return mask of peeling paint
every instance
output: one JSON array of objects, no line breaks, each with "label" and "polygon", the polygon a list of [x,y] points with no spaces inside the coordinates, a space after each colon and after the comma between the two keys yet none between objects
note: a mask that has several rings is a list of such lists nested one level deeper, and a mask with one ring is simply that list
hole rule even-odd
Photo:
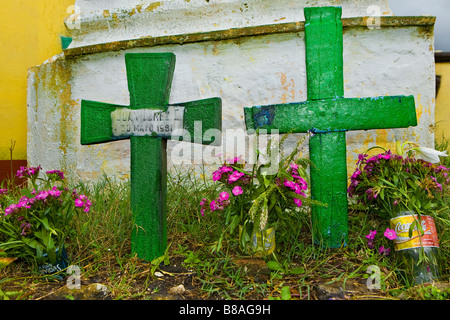
[{"label": "peeling paint", "polygon": [[150,5],[146,7],[145,12],[152,12],[158,8],[164,3],[162,2],[153,2],[155,3],[151,3]]}]

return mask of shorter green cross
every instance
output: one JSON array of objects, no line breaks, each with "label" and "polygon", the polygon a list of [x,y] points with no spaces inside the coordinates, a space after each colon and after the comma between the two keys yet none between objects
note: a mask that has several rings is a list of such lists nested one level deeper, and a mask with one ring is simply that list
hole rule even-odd
[{"label": "shorter green cross", "polygon": [[[221,137],[203,134],[209,129],[217,129],[220,133],[222,126],[222,103],[220,97],[169,105],[169,97],[175,65],[175,55],[171,53],[127,53],[125,58],[130,96],[130,107],[92,101],[82,100],[81,107],[81,145],[103,143],[123,139],[130,139],[131,177],[131,206],[133,214],[132,250],[139,258],[150,261],[164,253],[167,245],[166,218],[167,169],[167,139],[173,138],[180,140],[189,135],[192,142],[207,144],[221,142]],[[185,136],[183,132],[190,133]]]},{"label": "shorter green cross", "polygon": [[331,248],[335,248],[346,244],[348,240],[347,173],[346,152],[346,131],[408,127],[417,125],[414,96],[391,96],[368,98],[344,98],[343,61],[343,34],[341,17],[342,7],[316,7],[304,9],[306,19],[305,30],[308,101],[304,102],[244,108],[246,129],[267,129],[268,134],[273,128],[279,133],[303,133],[310,132],[314,134],[309,141],[310,158],[313,163],[311,170],[311,197],[328,206],[312,206],[313,237],[316,243]]}]

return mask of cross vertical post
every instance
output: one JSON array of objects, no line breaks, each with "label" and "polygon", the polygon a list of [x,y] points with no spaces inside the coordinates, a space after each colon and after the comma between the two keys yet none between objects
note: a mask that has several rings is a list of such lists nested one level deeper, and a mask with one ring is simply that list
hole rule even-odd
[{"label": "cross vertical post", "polygon": [[[130,139],[131,207],[133,214],[133,225],[131,238],[132,252],[142,259],[150,261],[163,254],[167,246],[166,208],[167,184],[167,139],[183,140],[184,136],[191,137],[191,142],[210,144],[221,140],[220,136],[204,136],[205,131],[211,129],[221,132],[222,109],[221,98],[212,98],[169,105],[169,99],[175,64],[175,55],[171,53],[126,53],[125,58],[130,98],[130,107],[86,100],[81,101],[81,144],[98,144],[123,139]],[[202,132],[197,132],[195,123],[201,121]]]},{"label": "cross vertical post", "polygon": [[271,129],[276,129],[280,133],[312,133],[309,143],[310,158],[313,164],[311,168],[311,197],[327,206],[312,206],[313,239],[315,243],[328,248],[344,247],[348,241],[347,165],[346,160],[346,131],[397,128],[416,126],[417,122],[414,96],[389,96],[366,98],[344,98],[343,71],[343,35],[341,17],[342,7],[313,7],[304,9],[305,15],[305,32],[307,80],[307,101],[303,102],[244,108],[246,129],[266,129],[269,134]]},{"label": "cross vertical post", "polygon": [[[311,137],[309,144],[309,151],[314,164],[311,168],[310,173],[311,185],[315,187],[311,189],[311,197],[325,203],[328,207],[312,206],[312,222],[314,233],[314,242],[319,243],[328,243],[332,248],[348,242],[348,208],[346,188],[347,184],[346,143],[346,135],[344,131],[319,133]],[[304,8],[306,21],[305,26],[306,59],[307,73],[307,97],[310,101],[326,99],[344,98],[343,61],[343,30],[341,18],[341,10],[334,8],[326,8],[319,10],[312,8]]]}]

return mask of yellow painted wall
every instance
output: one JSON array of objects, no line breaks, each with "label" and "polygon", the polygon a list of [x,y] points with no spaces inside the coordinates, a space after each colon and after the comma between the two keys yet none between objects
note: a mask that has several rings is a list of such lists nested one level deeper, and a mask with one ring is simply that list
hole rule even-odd
[{"label": "yellow painted wall", "polygon": [[64,20],[70,13],[69,7],[74,4],[76,0],[1,0],[0,13],[0,160],[10,160],[11,139],[16,141],[15,148],[13,154],[13,160],[27,160],[27,109],[26,105],[27,89],[27,69],[39,64],[62,51],[60,35],[69,35],[64,25]]},{"label": "yellow painted wall", "polygon": [[450,140],[450,62],[443,62],[441,63],[436,63],[436,74],[441,76],[441,82],[440,89],[437,96],[436,101],[435,119],[436,123],[436,141],[441,142],[443,137]]}]

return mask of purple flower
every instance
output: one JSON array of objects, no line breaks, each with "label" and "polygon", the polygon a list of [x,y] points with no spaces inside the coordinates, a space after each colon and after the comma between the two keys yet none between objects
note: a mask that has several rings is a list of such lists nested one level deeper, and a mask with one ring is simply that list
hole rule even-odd
[{"label": "purple flower", "polygon": [[379,251],[380,254],[386,254],[384,255],[388,256],[390,252],[390,249],[388,248],[383,247],[385,246],[380,246]]},{"label": "purple flower", "polygon": [[368,247],[371,249],[373,249],[374,245],[374,240],[375,236],[377,233],[377,232],[375,229],[374,231],[370,231],[368,235],[366,235],[366,237],[368,240]]},{"label": "purple flower", "polygon": [[26,222],[22,223],[20,228],[22,228],[22,230],[21,235],[25,236],[31,232],[31,224],[29,222]]},{"label": "purple flower", "polygon": [[365,160],[368,156],[367,154],[359,154],[358,157],[357,165],[358,165]]},{"label": "purple flower", "polygon": [[8,193],[8,189],[0,189],[0,195],[4,195]]}]

